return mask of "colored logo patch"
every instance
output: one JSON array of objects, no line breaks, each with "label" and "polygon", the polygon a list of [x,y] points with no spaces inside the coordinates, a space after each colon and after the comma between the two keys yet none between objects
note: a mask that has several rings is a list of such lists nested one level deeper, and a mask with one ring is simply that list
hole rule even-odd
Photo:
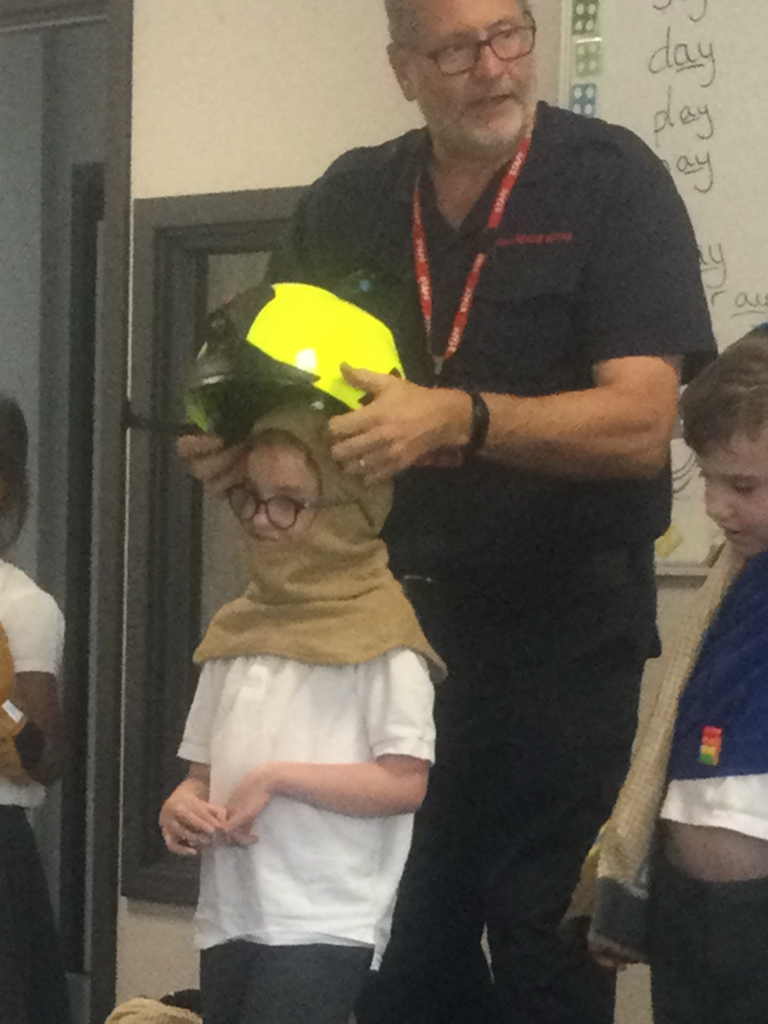
[{"label": "colored logo patch", "polygon": [[722,728],[711,726],[705,726],[702,732],[702,739],[699,757],[700,763],[711,766],[715,766],[719,765],[722,749],[722,742],[723,732]]}]

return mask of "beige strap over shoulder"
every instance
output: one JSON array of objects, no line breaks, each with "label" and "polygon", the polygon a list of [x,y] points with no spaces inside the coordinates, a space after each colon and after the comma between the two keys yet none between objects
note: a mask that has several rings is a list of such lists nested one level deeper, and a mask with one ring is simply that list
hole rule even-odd
[{"label": "beige strap over shoulder", "polygon": [[138,997],[121,1004],[108,1017],[104,1024],[201,1024],[201,1018],[190,1010],[166,1005],[156,1000]]}]

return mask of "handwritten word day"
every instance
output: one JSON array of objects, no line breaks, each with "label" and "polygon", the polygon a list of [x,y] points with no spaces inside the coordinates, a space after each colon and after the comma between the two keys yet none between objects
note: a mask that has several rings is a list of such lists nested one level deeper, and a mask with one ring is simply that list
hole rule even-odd
[{"label": "handwritten word day", "polygon": [[712,0],[649,0],[658,20],[658,35],[647,58],[646,67],[654,86],[652,95],[657,96],[648,137],[674,177],[698,227],[702,276],[713,311],[730,318],[768,316],[768,291],[739,291],[730,274],[727,248],[722,241],[704,237],[710,218],[700,204],[711,205],[719,200],[718,184],[723,168],[720,162],[728,160],[728,147],[722,142],[718,150],[718,124],[724,116],[718,88],[721,69],[718,64],[717,32],[712,22]]}]

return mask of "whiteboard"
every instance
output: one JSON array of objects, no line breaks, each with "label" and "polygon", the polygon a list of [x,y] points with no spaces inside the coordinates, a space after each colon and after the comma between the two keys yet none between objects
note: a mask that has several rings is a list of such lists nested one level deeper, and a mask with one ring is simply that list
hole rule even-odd
[{"label": "whiteboard", "polygon": [[[566,4],[565,63],[566,105],[574,106],[574,87],[587,83],[597,117],[632,128],[668,166],[691,215],[698,241],[702,273],[719,347],[725,347],[768,318],[768,79],[768,0],[574,0]],[[660,567],[703,565],[718,535],[704,513],[702,486],[692,455],[680,439],[673,440],[675,491],[672,532],[658,550]]]}]

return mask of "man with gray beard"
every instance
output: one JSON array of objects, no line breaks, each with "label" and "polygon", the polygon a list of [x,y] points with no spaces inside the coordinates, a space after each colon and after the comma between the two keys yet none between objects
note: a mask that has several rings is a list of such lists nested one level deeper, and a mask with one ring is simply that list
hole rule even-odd
[{"label": "man with gray beard", "polygon": [[[652,544],[670,522],[668,447],[681,375],[686,379],[715,351],[694,236],[683,204],[661,162],[631,132],[536,103],[534,14],[525,0],[388,0],[391,63],[405,98],[418,103],[428,126],[382,146],[345,153],[303,196],[284,249],[272,263],[273,280],[305,280],[349,298],[385,321],[397,337],[407,381],[347,367],[345,376],[372,396],[367,406],[331,420],[335,456],[350,471],[371,480],[395,477],[395,505],[386,529],[392,567],[402,580],[429,638],[450,669],[437,695],[438,753],[399,897],[389,949],[358,1006],[358,1024],[607,1024],[613,1019],[614,977],[560,940],[557,929],[584,856],[613,803],[627,766],[644,661],[658,653]],[[188,438],[180,446],[198,476],[222,488],[240,473],[238,455],[211,438]],[[492,976],[480,941],[486,931]]]}]

